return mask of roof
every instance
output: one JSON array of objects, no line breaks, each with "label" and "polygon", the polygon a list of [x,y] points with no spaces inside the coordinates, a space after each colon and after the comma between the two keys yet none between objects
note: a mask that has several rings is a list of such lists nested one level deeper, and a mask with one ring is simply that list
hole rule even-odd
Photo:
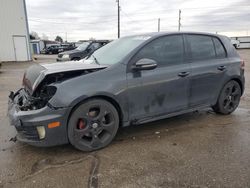
[{"label": "roof", "polygon": [[77,41],[82,43],[85,42],[110,42],[111,40],[102,39],[100,40],[95,39],[91,40],[81,40]]},{"label": "roof", "polygon": [[[154,37],[167,35],[174,34],[199,34],[203,35],[218,36],[223,36],[221,35],[212,33],[202,32],[185,31],[176,31],[174,32],[159,32],[145,33],[133,35],[131,36],[149,36]],[[129,37],[128,35],[127,37]]]}]

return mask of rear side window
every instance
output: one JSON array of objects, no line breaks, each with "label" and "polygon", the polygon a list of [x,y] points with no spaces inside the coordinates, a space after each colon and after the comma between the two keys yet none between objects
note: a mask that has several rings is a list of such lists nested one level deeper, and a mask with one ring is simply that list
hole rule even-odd
[{"label": "rear side window", "polygon": [[226,57],[226,53],[224,48],[222,44],[219,40],[220,39],[214,38],[213,39],[214,43],[217,57],[219,58],[223,58]]},{"label": "rear side window", "polygon": [[164,66],[175,65],[183,63],[184,55],[183,39],[182,35],[171,35],[169,36],[161,37],[151,42],[141,49],[135,57],[133,61],[137,61],[144,58],[147,58],[155,60],[157,62],[159,66]]},{"label": "rear side window", "polygon": [[193,61],[194,60],[199,60],[212,59],[216,57],[216,55],[213,42],[211,37],[207,36],[199,35],[187,35],[187,39],[189,44],[190,44],[190,49]]}]

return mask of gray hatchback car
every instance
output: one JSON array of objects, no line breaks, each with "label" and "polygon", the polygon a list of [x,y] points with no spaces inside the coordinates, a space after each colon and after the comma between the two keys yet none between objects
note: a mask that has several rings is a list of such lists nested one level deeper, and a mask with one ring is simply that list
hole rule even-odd
[{"label": "gray hatchback car", "polygon": [[116,134],[119,126],[127,126],[133,124],[140,124],[181,114],[207,107],[212,107],[215,112],[222,114],[230,114],[237,108],[244,90],[244,62],[239,56],[227,37],[213,34],[188,32],[171,32],[166,33],[154,33],[124,37],[114,41],[99,49],[84,61],[49,64],[34,65],[27,69],[23,78],[23,87],[17,92],[11,92],[9,99],[9,108],[8,112],[11,125],[16,126],[18,140],[37,146],[51,146],[69,143],[83,151],[91,151],[105,147],[112,141]]}]

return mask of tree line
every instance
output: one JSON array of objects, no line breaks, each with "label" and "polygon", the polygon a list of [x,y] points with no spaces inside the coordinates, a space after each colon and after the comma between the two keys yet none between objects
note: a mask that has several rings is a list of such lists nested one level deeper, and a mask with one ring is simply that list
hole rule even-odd
[{"label": "tree line", "polygon": [[[42,34],[42,37],[39,36],[37,32],[32,31],[29,35],[31,41],[32,40],[36,40],[40,39],[44,40],[48,40],[48,36],[44,34]],[[63,40],[61,36],[57,35],[55,39],[54,40],[58,42],[63,43]]]}]

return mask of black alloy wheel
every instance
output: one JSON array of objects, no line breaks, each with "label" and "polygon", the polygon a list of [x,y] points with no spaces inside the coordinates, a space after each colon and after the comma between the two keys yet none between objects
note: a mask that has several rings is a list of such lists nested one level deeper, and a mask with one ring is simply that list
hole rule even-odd
[{"label": "black alloy wheel", "polygon": [[215,106],[213,106],[214,111],[218,113],[225,114],[225,115],[228,114],[232,113],[238,106],[240,102],[241,95],[242,93],[240,85],[236,81],[232,80],[231,80],[224,86],[221,92],[218,100]]},{"label": "black alloy wheel", "polygon": [[73,112],[70,118],[68,126],[68,135],[70,143],[75,147],[80,150],[85,151],[91,151],[99,149],[104,147],[108,145],[112,141],[116,134],[119,126],[119,117],[118,113],[116,109],[112,104],[107,101],[100,99],[93,99],[85,102],[78,106]]}]

